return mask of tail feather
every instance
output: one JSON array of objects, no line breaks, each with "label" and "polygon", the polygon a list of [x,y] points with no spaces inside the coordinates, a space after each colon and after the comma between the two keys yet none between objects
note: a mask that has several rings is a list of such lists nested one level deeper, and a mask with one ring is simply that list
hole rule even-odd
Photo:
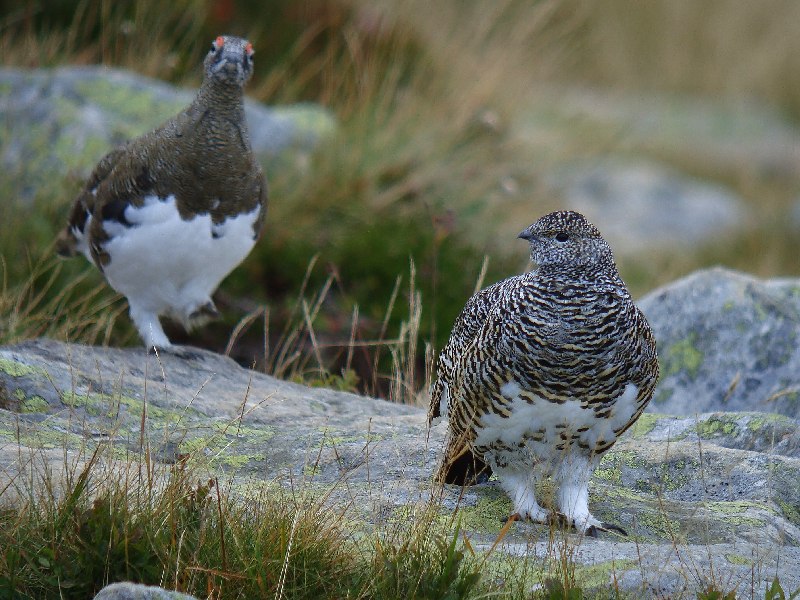
[{"label": "tail feather", "polygon": [[70,227],[67,227],[59,233],[56,239],[55,246],[55,250],[58,255],[64,258],[68,258],[76,256],[78,253],[78,241]]},{"label": "tail feather", "polygon": [[442,483],[466,486],[473,485],[487,481],[492,474],[492,469],[483,459],[475,455],[467,446],[462,446],[460,451],[451,453],[449,448],[439,466],[434,480]]}]

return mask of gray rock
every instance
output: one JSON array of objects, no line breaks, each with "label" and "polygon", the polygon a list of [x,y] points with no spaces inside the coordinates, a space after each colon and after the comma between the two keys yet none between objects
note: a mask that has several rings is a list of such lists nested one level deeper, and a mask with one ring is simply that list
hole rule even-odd
[{"label": "gray rock", "polygon": [[667,248],[680,248],[700,245],[745,226],[748,212],[743,200],[721,186],[692,179],[664,166],[649,162],[598,161],[560,167],[549,178],[549,183],[563,199],[564,207],[582,212],[600,228],[617,253],[628,255]]},{"label": "gray rock", "polygon": [[762,411],[800,417],[800,279],[761,280],[720,267],[695,273],[650,293],[638,303],[655,330],[662,370],[661,380],[649,407],[651,411],[682,415],[715,411]]},{"label": "gray rock", "polygon": [[197,599],[193,596],[153,586],[147,586],[125,582],[109,584],[101,590],[94,598],[94,600],[195,600]]},{"label": "gray rock", "polygon": [[[44,70],[0,68],[0,167],[21,186],[18,199],[29,200],[42,181],[69,174],[85,178],[99,159],[113,147],[155,127],[189,103],[194,96],[194,90],[183,90],[162,82],[121,70],[97,66],[84,67],[66,67]],[[304,162],[320,138],[331,133],[335,126],[331,113],[318,106],[310,104],[271,108],[247,100],[246,113],[254,152],[264,161],[272,160],[285,151],[291,151],[296,161]]]},{"label": "gray rock", "polygon": [[632,597],[658,594],[662,597],[693,598],[711,576],[763,599],[763,590],[776,574],[787,591],[800,588],[800,464],[797,420],[767,413],[715,413],[678,417],[646,413],[603,459],[590,487],[592,512],[600,519],[620,524],[631,534],[627,539],[607,534],[596,540],[558,531],[551,540],[549,527],[518,522],[498,541],[502,521],[512,506],[495,481],[462,490],[450,485],[441,490],[430,481],[443,441],[443,426],[434,427],[427,437],[424,409],[329,390],[307,388],[243,369],[227,358],[198,349],[196,359],[148,356],[140,349],[93,348],[40,339],[0,349],[0,491],[0,503],[13,501],[12,492],[23,493],[30,460],[44,460],[56,467],[67,458],[73,465],[100,445],[109,447],[107,462],[118,456],[137,461],[142,438],[158,449],[151,454],[165,464],[189,456],[226,482],[223,488],[246,495],[259,482],[322,494],[359,532],[396,526],[432,500],[446,523],[457,507],[462,531],[476,552],[487,551],[497,542],[486,568],[511,569],[523,563],[539,582],[556,572],[565,556],[576,563],[575,579],[586,589],[608,590],[615,586]]}]

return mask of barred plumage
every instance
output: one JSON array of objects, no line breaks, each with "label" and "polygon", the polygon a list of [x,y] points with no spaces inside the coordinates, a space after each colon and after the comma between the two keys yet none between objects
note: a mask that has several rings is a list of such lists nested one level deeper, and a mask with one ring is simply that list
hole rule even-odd
[{"label": "barred plumage", "polygon": [[619,527],[599,522],[588,510],[588,482],[603,453],[635,422],[651,398],[659,374],[654,336],[643,314],[635,306],[613,260],[612,251],[597,229],[577,212],[559,211],[542,217],[518,236],[529,241],[535,271],[503,280],[475,294],[465,306],[438,361],[438,376],[432,387],[429,420],[439,416],[448,417],[448,433],[444,457],[436,478],[445,483],[470,483],[484,470],[492,469],[513,502],[516,515],[539,522],[549,521],[553,514],[538,505],[534,485],[543,474],[552,476],[557,485],[556,505],[561,517],[580,531],[594,534],[597,529],[622,531]]}]

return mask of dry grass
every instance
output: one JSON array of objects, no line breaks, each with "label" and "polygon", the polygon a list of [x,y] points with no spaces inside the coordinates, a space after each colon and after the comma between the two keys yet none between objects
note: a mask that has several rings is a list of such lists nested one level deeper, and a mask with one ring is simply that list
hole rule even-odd
[{"label": "dry grass", "polygon": [[[279,376],[413,402],[428,385],[432,353],[477,280],[490,280],[525,267],[524,249],[513,245],[515,232],[503,220],[511,203],[533,217],[554,202],[538,186],[541,173],[554,160],[616,152],[615,137],[564,143],[562,138],[521,145],[510,125],[527,109],[531,92],[550,85],[605,85],[635,92],[644,89],[705,94],[713,98],[753,96],[800,115],[800,87],[787,75],[800,69],[800,36],[794,35],[798,6],[791,0],[776,0],[752,5],[731,0],[591,3],[583,0],[401,2],[353,0],[295,3],[239,3],[232,20],[223,21],[202,1],[116,3],[82,0],[61,17],[41,2],[0,14],[0,60],[6,65],[35,67],[102,62],[182,84],[198,82],[197,58],[220,27],[253,38],[259,53],[251,95],[265,101],[317,100],[333,109],[341,123],[339,133],[304,167],[271,172],[273,202],[268,239],[226,288],[239,294],[254,281],[288,281],[280,299],[245,298],[249,312],[219,343],[233,353],[249,333],[257,337],[263,369]],[[181,468],[154,473],[149,460],[120,465],[119,474],[145,469],[146,478],[99,476],[93,453],[87,450],[86,469],[70,462],[65,489],[46,476],[26,483],[42,492],[0,513],[0,583],[38,597],[54,594],[68,580],[77,596],[115,577],[132,576],[217,598],[238,597],[232,590],[244,580],[253,594],[277,597],[397,597],[400,590],[455,590],[453,597],[483,597],[497,590],[473,585],[470,548],[455,525],[431,541],[429,516],[417,515],[410,527],[370,536],[368,553],[354,546],[349,532],[337,528],[319,505],[267,493],[247,502]],[[7,344],[42,335],[91,343],[134,343],[120,315],[125,306],[83,267],[52,262],[48,249],[65,211],[67,184],[39,199],[34,210],[20,216],[4,202],[0,232],[3,279],[0,302],[0,338]],[[775,181],[698,162],[693,155],[649,154],[696,175],[726,182],[768,216],[760,228],[721,244],[623,266],[638,293],[706,264],[721,262],[766,275],[797,272],[797,246],[785,224],[784,211],[796,194],[796,180]],[[552,558],[554,578],[543,583],[535,597],[581,598],[567,546]],[[508,597],[530,597],[529,579],[503,590]],[[381,273],[381,291],[359,285],[374,273]],[[280,17],[275,23],[257,17],[268,8]],[[281,46],[279,30],[298,32]],[[493,257],[489,273],[480,261],[486,252]],[[330,306],[343,327],[330,327]]]},{"label": "dry grass", "polygon": [[[628,89],[654,88],[733,95],[748,92],[789,107],[792,102],[781,65],[793,65],[800,43],[786,33],[796,9],[790,2],[774,0],[769,11],[718,0],[706,3],[655,1],[631,10],[629,3],[616,0],[602,7],[578,0],[474,2],[335,2],[277,3],[268,9],[241,1],[226,22],[204,2],[181,0],[166,8],[152,0],[131,5],[83,0],[70,11],[47,10],[35,2],[0,16],[0,55],[4,64],[39,66],[100,61],[183,83],[196,83],[203,40],[221,27],[252,37],[259,53],[251,95],[266,101],[318,100],[334,109],[341,122],[339,133],[321,147],[309,165],[268,168],[273,197],[266,238],[224,287],[250,314],[235,332],[222,331],[213,347],[242,346],[246,333],[258,339],[265,370],[284,376],[351,387],[356,373],[363,392],[411,400],[427,380],[431,352],[443,344],[450,326],[479,275],[482,256],[491,255],[487,283],[526,267],[526,255],[514,235],[524,222],[558,204],[539,184],[543,173],[556,162],[618,152],[619,139],[564,130],[557,138],[520,142],[511,126],[528,110],[531,93],[554,82],[570,85],[598,82]],[[48,250],[77,182],[44,185],[30,212],[1,208],[0,237],[4,282],[0,303],[12,316],[0,336],[6,343],[42,334],[91,343],[133,343],[135,339],[113,296],[78,264],[55,266]],[[724,182],[756,206],[757,226],[741,235],[690,250],[621,260],[623,275],[637,295],[702,266],[720,263],[764,276],[798,273],[796,235],[786,224],[785,211],[796,195],[797,180],[755,175],[748,169],[721,170],[689,154],[644,148],[644,152],[696,176]],[[409,259],[415,263],[412,292],[407,278]],[[277,35],[278,23],[294,36]]]},{"label": "dry grass", "polygon": [[664,91],[687,91],[717,98],[742,96],[759,98],[783,108],[796,117],[800,116],[800,84],[787,74],[797,72],[800,67],[800,45],[794,25],[800,18],[800,6],[791,0],[769,0],[757,3],[742,3],[735,0],[712,0],[701,2],[689,0],[663,0],[640,3],[633,0],[616,0],[600,3],[583,0],[575,0],[565,3],[573,6],[582,24],[578,37],[581,43],[574,46],[574,63],[568,71],[570,75],[590,82],[630,89],[652,89]]}]

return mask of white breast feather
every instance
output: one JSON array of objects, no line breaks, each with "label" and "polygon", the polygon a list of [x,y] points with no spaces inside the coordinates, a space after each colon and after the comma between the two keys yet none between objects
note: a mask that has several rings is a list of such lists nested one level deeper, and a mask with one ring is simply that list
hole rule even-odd
[{"label": "white breast feather", "polygon": [[[524,436],[536,434],[541,427],[546,430],[542,441],[527,440],[526,448],[541,460],[551,459],[554,452],[553,446],[557,443],[561,432],[576,433],[579,428],[588,427],[587,431],[580,433],[580,440],[592,447],[600,440],[611,441],[615,439],[614,431],[626,424],[635,411],[638,388],[630,382],[612,408],[608,418],[597,418],[591,408],[582,409],[579,397],[559,404],[535,396],[531,402],[519,395],[521,388],[518,382],[511,380],[502,385],[500,391],[509,401],[507,408],[512,413],[507,419],[496,413],[487,413],[480,418],[480,423],[476,428],[475,446],[489,446],[493,442],[498,441],[515,448]],[[555,428],[559,424],[567,425],[566,429]]]},{"label": "white breast feather", "polygon": [[173,195],[163,199],[148,195],[141,207],[129,206],[125,212],[125,217],[133,226],[129,227],[114,221],[106,221],[103,226],[112,238],[103,246],[112,259],[104,268],[104,274],[113,288],[127,297],[132,304],[160,314],[170,312],[185,316],[207,301],[222,279],[246,257],[255,243],[253,225],[258,216],[259,208],[227,219],[221,224],[213,224],[210,214],[197,215],[190,220],[183,220],[177,209]]}]

